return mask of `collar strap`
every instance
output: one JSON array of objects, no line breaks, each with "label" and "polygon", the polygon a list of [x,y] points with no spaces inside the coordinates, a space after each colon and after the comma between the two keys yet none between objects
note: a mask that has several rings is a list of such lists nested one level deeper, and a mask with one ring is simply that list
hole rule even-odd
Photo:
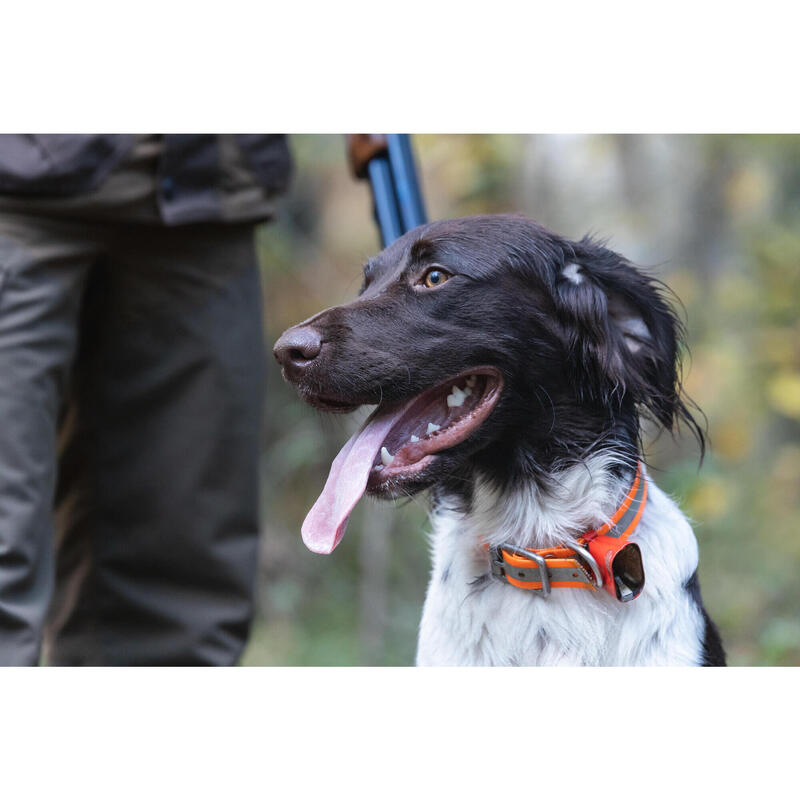
[{"label": "collar strap", "polygon": [[492,575],[520,589],[534,591],[546,597],[555,588],[572,588],[596,591],[602,586],[620,602],[627,602],[638,597],[644,587],[644,573],[639,546],[627,541],[639,524],[647,500],[647,480],[640,461],[631,488],[609,521],[598,529],[585,532],[574,545],[535,550],[504,544],[489,548]]}]

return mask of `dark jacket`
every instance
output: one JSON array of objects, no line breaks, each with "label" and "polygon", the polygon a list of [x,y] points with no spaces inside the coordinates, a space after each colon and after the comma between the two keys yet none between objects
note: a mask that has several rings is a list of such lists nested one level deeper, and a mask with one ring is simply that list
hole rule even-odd
[{"label": "dark jacket", "polygon": [[[60,197],[77,195],[92,191],[125,156],[133,146],[134,136],[117,134],[0,134],[0,194],[39,197]],[[163,149],[158,171],[161,208],[165,223],[175,224],[216,220],[221,218],[218,188],[220,178],[218,140],[213,134],[168,134],[163,137]],[[283,134],[243,134],[236,137],[240,148],[255,179],[272,195],[286,190],[291,172],[291,161],[286,138]]]}]

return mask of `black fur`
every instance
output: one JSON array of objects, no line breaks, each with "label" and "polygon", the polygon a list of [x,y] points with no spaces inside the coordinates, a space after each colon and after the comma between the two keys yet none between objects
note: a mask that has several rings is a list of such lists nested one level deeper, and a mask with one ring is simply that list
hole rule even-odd
[{"label": "black fur", "polygon": [[[703,433],[692,416],[679,384],[681,324],[665,299],[665,287],[631,266],[626,259],[590,239],[571,242],[518,215],[495,215],[434,222],[409,232],[367,263],[361,295],[354,302],[326,310],[309,321],[322,335],[323,351],[295,382],[306,399],[320,398],[344,406],[400,402],[470,367],[490,365],[500,369],[506,382],[499,403],[483,426],[463,443],[441,454],[419,478],[398,488],[407,495],[436,484],[462,496],[466,505],[476,469],[503,487],[525,481],[546,482],[559,466],[580,461],[595,450],[611,448],[632,466],[639,456],[640,414],[648,415],[671,432],[681,420],[689,425],[703,446]],[[432,264],[442,266],[452,277],[434,290],[420,291],[415,283]],[[624,337],[627,318],[641,319],[646,335]],[[582,280],[577,286],[562,274],[569,263],[578,265]]]},{"label": "black fur", "polygon": [[703,644],[703,657],[702,666],[726,666],[726,656],[718,629],[709,616],[703,604],[697,572],[696,570],[684,586],[701,612],[705,623],[705,628]]}]

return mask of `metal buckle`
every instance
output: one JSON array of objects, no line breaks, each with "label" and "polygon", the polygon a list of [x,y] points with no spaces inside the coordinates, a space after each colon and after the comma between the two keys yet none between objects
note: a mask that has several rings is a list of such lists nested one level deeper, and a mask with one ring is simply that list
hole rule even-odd
[{"label": "metal buckle", "polygon": [[515,555],[534,561],[537,565],[539,573],[541,585],[541,589],[533,589],[532,591],[539,592],[546,597],[550,595],[551,591],[550,581],[545,557],[521,548],[506,544],[506,545],[490,547],[491,572],[494,577],[505,578],[505,563],[501,551],[505,550]]},{"label": "metal buckle", "polygon": [[603,586],[603,580],[601,571],[597,562],[588,549],[581,546],[573,542],[568,545],[572,549],[584,559],[589,565],[593,575],[595,587],[599,589]]},{"label": "metal buckle", "polygon": [[491,576],[501,579],[505,576],[504,562],[500,548],[496,546],[489,547]]}]

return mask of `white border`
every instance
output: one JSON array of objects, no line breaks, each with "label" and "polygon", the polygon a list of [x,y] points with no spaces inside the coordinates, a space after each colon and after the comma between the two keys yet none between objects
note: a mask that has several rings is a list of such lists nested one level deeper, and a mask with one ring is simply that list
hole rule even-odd
[{"label": "white border", "polygon": [[635,1],[528,3],[510,0],[446,2],[431,0],[274,4],[228,0],[224,3],[143,0],[123,5],[87,0],[41,2],[4,9],[0,73],[3,87],[0,126],[5,132],[212,131],[344,132],[353,130],[435,132],[794,132],[800,130],[796,97],[796,27],[789,2],[692,2],[646,3]]},{"label": "white border", "polygon": [[4,797],[150,798],[313,798],[590,797],[740,797],[782,797],[793,783],[796,743],[794,732],[800,701],[797,669],[297,669],[104,669],[1,670],[2,703],[0,791]]}]

